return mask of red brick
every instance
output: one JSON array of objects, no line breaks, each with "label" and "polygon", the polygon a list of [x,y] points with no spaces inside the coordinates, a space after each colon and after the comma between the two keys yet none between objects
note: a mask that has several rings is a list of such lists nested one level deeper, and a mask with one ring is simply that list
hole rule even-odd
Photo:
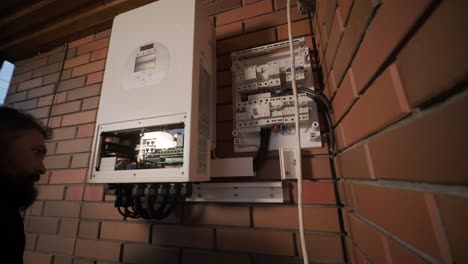
[{"label": "red brick", "polygon": [[59,62],[52,64],[39,68],[35,69],[33,72],[33,76],[34,78],[37,77],[50,74],[59,71],[61,67],[61,63]]},{"label": "red brick", "polygon": [[[339,235],[326,235],[310,234],[306,234],[305,237],[306,245],[306,249],[308,254],[309,260],[316,261],[343,262],[343,252]],[[300,249],[301,245],[300,241],[299,234],[297,234],[296,239],[298,247]],[[303,253],[299,250],[299,253],[301,257]]]},{"label": "red brick", "polygon": [[49,96],[44,96],[39,98],[37,105],[37,107],[39,107],[48,106],[52,104],[53,96],[54,95],[47,95]]},{"label": "red brick", "polygon": [[[468,184],[466,173],[468,166],[466,160],[468,145],[468,140],[459,140],[468,134],[468,127],[465,122],[460,122],[465,117],[468,101],[468,96],[464,94],[430,111],[420,113],[419,117],[405,124],[371,139],[369,145],[376,178],[383,179],[391,179],[409,181],[441,183],[446,184]],[[445,137],[441,140],[433,140],[445,134],[450,130],[450,136]]]},{"label": "red brick", "polygon": [[56,141],[57,140],[70,139],[75,137],[76,133],[76,127],[68,127],[66,128],[58,128],[53,130],[52,136],[52,140]]},{"label": "red brick", "polygon": [[78,88],[84,86],[86,78],[86,76],[83,76],[79,77],[63,81],[60,82],[58,86],[58,91],[64,91],[73,89]]},{"label": "red brick", "polygon": [[368,21],[371,19],[375,5],[379,1],[371,0],[355,0],[352,8],[347,26],[336,54],[334,62],[327,62],[327,64],[333,64],[332,68],[334,69],[335,79],[338,85],[339,85],[352,59],[353,55],[357,49],[360,41],[367,27]]},{"label": "red brick", "polygon": [[57,104],[64,103],[66,101],[66,97],[68,93],[66,92],[60,92],[55,95],[55,102],[53,103]]},{"label": "red brick", "polygon": [[95,261],[80,259],[75,259],[73,263],[74,264],[95,264]]},{"label": "red brick", "polygon": [[[276,10],[286,9],[287,7],[287,2],[283,0],[274,0],[274,2]],[[297,0],[291,0],[290,2],[290,6],[292,7],[297,6]],[[296,8],[291,8],[291,10],[295,9]]]},{"label": "red brick", "polygon": [[189,204],[184,207],[185,210],[184,215],[184,223],[189,224],[215,225],[232,226],[243,226],[247,227],[250,226],[250,219],[249,206],[229,205],[201,204]]},{"label": "red brick", "polygon": [[[362,90],[400,42],[426,10],[433,0],[420,0],[412,1],[410,6],[406,0],[395,0],[397,1],[384,2],[376,13],[355,57],[352,66],[354,71],[358,93]],[[400,19],[395,20],[395,17],[400,17]]]},{"label": "red brick", "polygon": [[38,108],[26,111],[26,113],[27,113],[31,115],[37,119],[45,118],[49,116],[50,106],[45,106],[47,107]]},{"label": "red brick", "polygon": [[146,224],[121,223],[115,222],[103,222],[101,225],[100,238],[103,239],[119,240],[139,242],[149,242],[150,230],[150,225]]},{"label": "red brick", "polygon": [[[368,218],[375,223],[404,240],[435,257],[440,258],[440,254],[434,229],[430,221],[427,220],[431,218],[425,200],[424,193],[414,191],[365,185],[360,185],[354,184],[353,187],[357,211]],[[392,211],[387,209],[392,207]],[[381,206],[385,203],[385,207]]]},{"label": "red brick", "polygon": [[[16,103],[13,104],[12,107],[21,110],[26,110],[36,108],[37,106],[38,99],[36,98],[37,99],[33,99]],[[35,110],[30,110],[32,111],[36,110],[34,109]]]},{"label": "red brick", "polygon": [[5,104],[8,104],[18,102],[23,100],[26,99],[27,91],[24,91],[24,92],[12,94],[7,96],[5,99]]},{"label": "red brick", "polygon": [[[309,35],[310,31],[308,19],[304,19],[304,20],[297,21],[292,23],[291,28],[292,26],[292,38],[300,36]],[[288,32],[287,23],[286,25],[278,26],[277,28],[278,40],[284,40],[288,39]]]},{"label": "red brick", "polygon": [[16,70],[11,80],[11,84],[15,84],[23,82],[31,79],[32,77],[32,71],[19,74],[16,74]]},{"label": "red brick", "polygon": [[38,193],[37,199],[44,200],[62,200],[64,196],[65,188],[64,186],[48,185],[39,185],[38,187],[37,185]]},{"label": "red brick", "polygon": [[43,83],[44,85],[53,83],[57,83],[59,79],[60,72],[56,72],[58,73],[54,73],[44,76],[43,79],[44,77]]},{"label": "red brick", "polygon": [[86,54],[72,58],[66,60],[64,64],[64,69],[66,69],[74,67],[88,63],[90,60],[90,54],[88,53]]},{"label": "red brick", "polygon": [[[336,204],[336,201],[334,191],[333,182],[309,182],[303,181],[303,204]],[[297,204],[297,183],[293,183],[294,193],[294,200]]]},{"label": "red brick", "polygon": [[32,217],[31,216],[28,220],[27,229],[28,232],[39,233],[52,234],[56,234],[58,230],[60,220],[56,218],[33,217]]},{"label": "red brick", "polygon": [[440,212],[441,217],[445,228],[451,249],[454,263],[466,263],[468,260],[468,253],[466,250],[466,241],[468,241],[468,231],[466,228],[462,228],[468,222],[468,199],[465,197],[460,197],[448,195],[437,194],[436,197]]},{"label": "red brick", "polygon": [[346,25],[348,20],[349,16],[354,0],[338,0],[340,14],[341,16],[341,20],[343,21],[343,25]]},{"label": "red brick", "polygon": [[[369,134],[377,131],[407,115],[411,111],[409,106],[401,83],[396,65],[392,64],[385,70],[356,104],[342,121],[345,140],[347,144],[351,144],[355,142]],[[379,109],[378,113],[374,109]]]},{"label": "red brick", "polygon": [[59,115],[66,114],[79,111],[81,107],[81,101],[73,101],[75,102],[71,102],[63,104],[54,105],[52,112],[52,115]]},{"label": "red brick", "polygon": [[[465,32],[468,19],[464,12],[468,7],[466,1],[460,1],[453,0],[449,1],[443,1],[413,37],[401,51],[398,57],[397,62],[401,72],[402,82],[405,88],[411,106],[419,105],[433,97],[451,89],[456,84],[466,79],[468,75],[468,61],[464,59],[468,42],[468,38]],[[437,50],[445,52],[432,52]]]},{"label": "red brick", "polygon": [[264,0],[250,5],[235,9],[216,15],[216,20],[217,26],[223,25],[237,21],[260,15],[271,12],[273,12],[273,6],[271,0]]},{"label": "red brick", "polygon": [[50,183],[53,184],[59,184],[80,183],[84,183],[87,173],[87,169],[70,169],[66,170],[53,170],[50,179]]},{"label": "red brick", "polygon": [[83,198],[84,187],[82,186],[68,186],[67,188],[65,200],[75,201],[81,201]]},{"label": "red brick", "polygon": [[70,167],[73,168],[87,168],[89,164],[89,161],[90,153],[80,153],[78,154],[73,154],[71,165]]},{"label": "red brick", "polygon": [[92,73],[88,75],[87,74],[86,85],[88,85],[102,82],[103,81],[104,71],[101,71],[99,72]]},{"label": "red brick", "polygon": [[53,93],[55,85],[54,84],[50,84],[50,85],[43,86],[38,88],[31,89],[28,91],[28,95],[27,98],[33,98],[51,94]]},{"label": "red brick", "polygon": [[83,221],[83,219],[80,223],[79,228],[79,235],[80,237],[89,238],[97,238],[99,233],[100,227],[100,222],[96,221]]},{"label": "red brick", "polygon": [[[297,206],[254,206],[253,211],[253,226],[259,228],[291,229],[298,230],[298,217],[291,217],[298,215]],[[339,227],[337,209],[333,208],[303,207],[304,223],[304,228],[309,231],[332,232],[340,232]]]},{"label": "red brick", "polygon": [[25,66],[21,66],[21,70],[24,72],[30,71],[43,66],[47,65],[48,59],[48,57],[44,57],[42,58],[36,59],[29,63],[24,65]]},{"label": "red brick", "polygon": [[83,203],[81,215],[81,218],[97,219],[108,220],[121,220],[124,218],[118,213],[117,208],[114,207],[113,203],[97,203],[85,202],[87,203]]},{"label": "red brick", "polygon": [[370,258],[374,263],[387,263],[385,248],[386,239],[382,234],[352,214],[350,214],[349,217],[349,230],[347,230],[351,237],[357,244]]},{"label": "red brick", "polygon": [[67,168],[69,165],[70,159],[70,155],[55,155],[53,156],[46,156],[44,160],[45,167],[48,169],[54,169],[63,168]]},{"label": "red brick", "polygon": [[100,83],[96,84],[95,84],[76,89],[69,91],[68,94],[67,101],[71,101],[88,97],[99,95],[100,93],[101,84]]},{"label": "red brick", "polygon": [[108,57],[107,56],[108,49],[107,47],[105,48],[101,48],[103,49],[96,50],[91,53],[91,61],[94,61]]},{"label": "red brick", "polygon": [[65,237],[76,237],[78,229],[79,224],[79,220],[77,219],[62,219],[61,222],[59,231],[59,235]]},{"label": "red brick", "polygon": [[160,226],[154,225],[152,233],[152,243],[167,246],[172,246],[194,248],[203,248],[210,249],[214,248],[214,230],[211,228],[200,227],[178,226]]},{"label": "red brick", "polygon": [[78,239],[76,243],[75,256],[82,257],[97,259],[102,260],[115,261],[119,261],[120,257],[121,249],[122,244],[113,242],[102,241],[90,240]]},{"label": "red brick", "polygon": [[107,29],[107,30],[102,31],[95,34],[94,40],[103,39],[101,38],[109,37],[111,34],[111,29]]},{"label": "red brick", "polygon": [[67,140],[58,142],[56,153],[59,154],[69,153],[84,152],[89,151],[91,150],[92,138],[84,138],[86,139],[81,139]]},{"label": "red brick", "polygon": [[51,117],[48,123],[48,127],[52,128],[56,128],[61,126],[62,116],[58,116],[54,117]]},{"label": "red brick", "polygon": [[45,206],[43,215],[45,216],[66,217],[73,217],[75,218],[79,216],[80,210],[80,203],[70,202],[50,201],[45,203]]},{"label": "red brick", "polygon": [[96,118],[96,110],[92,110],[90,111],[86,111],[78,113],[70,114],[63,116],[62,125],[63,126],[68,126],[86,123],[95,122]]},{"label": "red brick", "polygon": [[220,263],[227,264],[251,264],[250,257],[246,254],[232,254],[221,252],[206,251],[192,250],[183,250],[182,255],[182,264],[197,264],[201,263],[210,264],[216,264]]},{"label": "red brick", "polygon": [[139,245],[125,244],[123,251],[123,262],[128,263],[151,264],[156,263],[175,264],[179,264],[179,250],[174,248],[170,248],[154,247],[143,245]]},{"label": "red brick", "polygon": [[99,102],[100,96],[94,96],[96,97],[87,98],[83,100],[82,110],[88,110],[98,108],[99,104]]},{"label": "red brick", "polygon": [[66,80],[71,78],[72,77],[71,74],[73,69],[71,67],[70,69],[66,69],[62,71],[61,70],[61,75],[60,80]]},{"label": "red brick", "polygon": [[84,198],[85,201],[103,201],[104,195],[104,189],[102,185],[87,185],[85,189]]},{"label": "red brick", "polygon": [[86,43],[92,42],[94,39],[94,34],[93,34],[85,37],[68,43],[68,47],[69,49],[72,48],[79,46]]},{"label": "red brick", "polygon": [[332,178],[330,166],[329,159],[324,157],[316,157],[312,158],[303,158],[302,161],[303,178],[306,179],[325,179]]},{"label": "red brick", "polygon": [[71,58],[76,56],[76,52],[77,48],[75,47],[71,48],[69,48],[66,55],[66,59]]},{"label": "red brick", "polygon": [[48,64],[50,64],[58,62],[62,62],[65,58],[65,50],[62,51],[57,53],[51,54],[48,58]]},{"label": "red brick", "polygon": [[75,239],[59,237],[55,236],[44,235],[40,235],[38,239],[37,246],[37,250],[39,251],[55,253],[68,255],[72,255],[74,250],[75,243]]},{"label": "red brick", "polygon": [[42,85],[43,79],[41,76],[40,78],[36,78],[28,81],[22,82],[19,85],[17,91],[21,91],[37,87]]},{"label": "red brick", "polygon": [[109,38],[104,38],[102,39],[87,43],[78,47],[77,50],[77,55],[81,55],[85,53],[86,53],[103,48],[108,47],[109,42]]},{"label": "red brick", "polygon": [[206,12],[210,15],[216,14],[221,12],[239,7],[241,7],[242,3],[241,4],[242,0],[220,0],[216,1],[210,1],[214,3],[205,5],[204,8],[208,11]]},{"label": "red brick", "polygon": [[[358,98],[359,96],[357,91],[355,82],[354,75],[352,68],[349,69],[344,78],[339,88],[335,97],[334,98],[332,103],[334,111],[333,114],[335,121],[336,122],[341,119],[346,112]],[[335,79],[332,74],[329,79]]]},{"label": "red brick", "polygon": [[26,234],[25,245],[25,249],[28,250],[33,250],[35,248],[38,235],[34,234]]},{"label": "red brick", "polygon": [[92,62],[84,65],[78,66],[72,69],[72,77],[75,77],[99,71],[104,70],[105,64],[105,60],[100,60],[98,61]]},{"label": "red brick", "polygon": [[217,229],[216,233],[217,249],[229,251],[239,251],[256,253],[267,254],[294,256],[294,248],[293,235],[289,232],[267,231],[247,229]]},{"label": "red brick", "polygon": [[339,167],[340,168],[336,170],[339,172],[339,177],[345,178],[358,179],[375,179],[375,177],[369,149],[367,143],[347,150],[343,152],[338,156]]},{"label": "red brick", "polygon": [[53,255],[50,255],[36,252],[26,251],[24,253],[23,260],[25,264],[50,264],[52,263]]},{"label": "red brick", "polygon": [[[76,259],[74,263],[73,262],[73,257],[71,256],[59,255],[55,255],[54,258],[54,264],[71,264],[71,263],[76,264],[80,264],[80,260]],[[88,264],[90,263],[85,263]],[[81,264],[83,264],[82,262]]]},{"label": "red brick", "polygon": [[391,262],[394,263],[408,263],[421,264],[428,263],[427,261],[418,256],[411,252],[407,249],[393,240],[392,239],[388,239],[389,253],[391,257]]},{"label": "red brick", "polygon": [[43,210],[44,204],[44,202],[40,201],[36,201],[32,204],[31,209],[31,215],[41,215]]},{"label": "red brick", "polygon": [[[339,8],[336,8],[336,13],[333,20],[333,24],[331,25],[331,29],[328,42],[324,56],[326,61],[332,62],[334,59],[344,31],[344,28],[343,23],[339,14]],[[331,66],[333,65],[329,64],[328,63],[326,70],[326,72],[330,72]]]},{"label": "red brick", "polygon": [[78,132],[76,136],[77,138],[92,137],[94,133],[94,124],[85,124],[87,125],[82,125],[78,127]]},{"label": "red brick", "polygon": [[[251,18],[244,21],[245,29],[246,32],[249,32],[267,28],[276,26],[281,25],[287,23],[287,14],[286,10],[282,10],[276,12],[263,15]],[[307,18],[307,15],[301,15],[297,9],[293,8],[291,11],[291,21],[293,22],[298,20]]]},{"label": "red brick", "polygon": [[[323,23],[322,25],[324,29],[324,31],[322,31],[322,37],[326,37],[326,38],[330,39],[330,33],[332,26],[334,16],[336,13],[337,6],[338,2],[337,0],[330,0],[326,1],[326,8],[323,19]],[[320,21],[320,16],[319,18],[319,23]],[[329,45],[329,41],[328,44],[326,45]]]},{"label": "red brick", "polygon": [[216,39],[222,39],[230,37],[241,34],[243,29],[243,23],[241,22],[235,22],[233,23],[221,26],[216,28]]},{"label": "red brick", "polygon": [[220,54],[241,50],[257,46],[266,44],[271,43],[276,41],[276,36],[275,29],[271,28],[271,29],[264,30],[257,32],[243,35],[238,37],[217,42],[217,53]]}]

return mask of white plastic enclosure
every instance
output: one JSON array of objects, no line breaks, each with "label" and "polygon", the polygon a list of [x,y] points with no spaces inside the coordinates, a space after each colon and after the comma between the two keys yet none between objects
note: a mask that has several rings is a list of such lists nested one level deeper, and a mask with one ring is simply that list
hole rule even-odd
[{"label": "white plastic enclosure", "polygon": [[215,142],[215,84],[216,68],[214,28],[200,1],[172,0],[160,0],[119,15],[114,19],[97,118],[96,128],[88,181],[92,183],[179,182],[209,181],[210,177],[210,152]]}]

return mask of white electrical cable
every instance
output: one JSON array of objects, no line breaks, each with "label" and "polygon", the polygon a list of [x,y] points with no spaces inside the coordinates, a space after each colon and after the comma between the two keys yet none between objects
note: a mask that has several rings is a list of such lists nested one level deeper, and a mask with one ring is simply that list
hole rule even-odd
[{"label": "white electrical cable", "polygon": [[309,264],[308,260],[308,256],[306,248],[305,236],[304,231],[303,215],[302,204],[302,165],[301,154],[300,135],[299,112],[298,108],[299,108],[297,93],[296,81],[295,70],[295,54],[293,45],[291,24],[290,5],[290,0],[287,0],[287,13],[288,31],[290,52],[291,66],[291,81],[294,101],[295,107],[295,117],[296,139],[296,166],[298,193],[298,212],[301,247],[303,258],[304,264]]}]

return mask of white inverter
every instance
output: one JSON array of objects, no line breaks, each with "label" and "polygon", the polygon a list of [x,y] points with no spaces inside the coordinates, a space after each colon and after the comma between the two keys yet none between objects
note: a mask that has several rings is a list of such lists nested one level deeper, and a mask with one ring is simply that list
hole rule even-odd
[{"label": "white inverter", "polygon": [[150,183],[191,182],[208,181],[210,177],[210,154],[215,142],[215,84],[216,68],[214,27],[210,18],[199,1],[175,0],[160,0],[119,15],[114,18],[97,119],[88,183]]}]

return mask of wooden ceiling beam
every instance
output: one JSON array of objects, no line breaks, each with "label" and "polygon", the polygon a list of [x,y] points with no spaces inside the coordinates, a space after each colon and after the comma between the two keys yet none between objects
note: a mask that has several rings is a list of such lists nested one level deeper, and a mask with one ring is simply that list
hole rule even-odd
[{"label": "wooden ceiling beam", "polygon": [[27,15],[48,5],[57,1],[58,0],[44,0],[39,2],[18,11],[18,12],[11,14],[11,15],[1,19],[0,22],[0,26],[2,26],[22,17],[27,16]]},{"label": "wooden ceiling beam", "polygon": [[45,47],[50,48],[50,44],[62,41],[59,45],[67,41],[71,41],[81,37],[82,32],[92,32],[98,28],[105,26],[111,26],[111,22],[114,17],[121,13],[141,6],[156,1],[154,0],[114,0],[94,8],[81,12],[75,13],[68,17],[39,29],[29,34],[17,37],[13,40],[0,45],[0,51],[7,55],[10,59],[15,60],[24,58],[40,51],[45,51]]}]

